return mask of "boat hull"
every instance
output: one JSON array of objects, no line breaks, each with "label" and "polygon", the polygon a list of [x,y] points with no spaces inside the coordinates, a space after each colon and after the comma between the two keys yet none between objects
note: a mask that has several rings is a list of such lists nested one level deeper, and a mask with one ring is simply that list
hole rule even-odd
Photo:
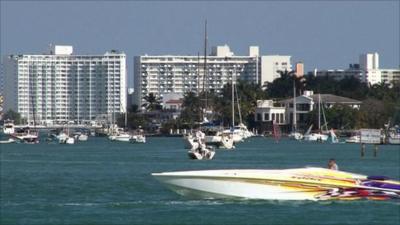
[{"label": "boat hull", "polygon": [[189,197],[212,198],[233,198],[256,199],[290,200],[316,200],[314,196],[319,194],[323,194],[325,192],[307,192],[295,191],[272,185],[243,182],[233,182],[230,180],[224,180],[201,178],[182,178],[174,177],[176,178],[156,177],[159,181],[166,184],[168,188],[177,193]]},{"label": "boat hull", "polygon": [[208,198],[236,198],[253,199],[276,200],[331,200],[335,199],[348,200],[361,199],[361,198],[385,200],[388,199],[400,199],[400,183],[396,181],[381,181],[371,180],[366,177],[367,176],[319,168],[306,168],[302,169],[278,170],[221,170],[156,173],[152,174],[155,178],[172,190],[181,195]]}]

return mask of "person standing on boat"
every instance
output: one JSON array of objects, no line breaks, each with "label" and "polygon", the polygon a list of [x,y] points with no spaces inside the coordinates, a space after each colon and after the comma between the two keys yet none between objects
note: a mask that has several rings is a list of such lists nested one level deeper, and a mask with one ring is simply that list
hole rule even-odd
[{"label": "person standing on boat", "polygon": [[333,158],[329,160],[328,165],[328,169],[337,170],[338,170],[338,165],[336,163],[335,158],[334,160]]}]

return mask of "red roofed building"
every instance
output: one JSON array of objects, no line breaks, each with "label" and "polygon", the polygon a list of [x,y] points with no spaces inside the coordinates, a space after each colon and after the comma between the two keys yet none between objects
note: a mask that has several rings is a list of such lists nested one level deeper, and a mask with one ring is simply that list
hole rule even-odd
[{"label": "red roofed building", "polygon": [[183,99],[171,99],[167,101],[164,104],[164,109],[171,110],[175,110],[180,111],[183,103]]}]

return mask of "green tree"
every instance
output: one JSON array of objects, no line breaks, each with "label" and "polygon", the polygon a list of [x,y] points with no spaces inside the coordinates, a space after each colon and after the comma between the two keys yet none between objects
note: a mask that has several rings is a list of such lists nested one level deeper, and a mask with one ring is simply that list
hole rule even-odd
[{"label": "green tree", "polygon": [[155,93],[150,93],[150,94],[144,97],[145,103],[141,105],[146,108],[147,111],[150,111],[161,110],[161,98],[153,94]]},{"label": "green tree", "polygon": [[187,92],[184,96],[183,102],[182,105],[182,109],[180,117],[183,123],[187,123],[190,127],[194,126],[196,122],[200,122],[201,120],[202,109],[202,105],[200,97],[198,96],[193,92]]},{"label": "green tree", "polygon": [[9,119],[7,120],[13,120],[15,124],[21,124],[22,120],[21,119],[21,115],[17,112],[14,111],[10,109],[11,110],[9,110],[3,115],[3,119],[5,120]]},{"label": "green tree", "polygon": [[[235,98],[235,121],[239,122],[239,110],[237,106],[237,101],[239,101],[240,109],[242,117],[243,122],[249,125],[253,125],[254,119],[254,115],[257,104],[257,100],[265,99],[266,94],[259,85],[250,83],[245,81],[239,80],[236,85],[235,96],[237,92],[237,96]],[[218,114],[218,120],[222,121],[226,125],[230,125],[232,120],[232,85],[229,83],[223,86],[223,88],[220,95],[217,100],[217,103],[215,107]]]},{"label": "green tree", "polygon": [[306,79],[303,77],[298,77],[295,75],[295,71],[290,71],[284,70],[286,71],[277,71],[280,75],[280,77],[276,79],[271,83],[267,83],[264,87],[266,87],[266,94],[271,97],[274,98],[281,98],[292,97],[293,95],[293,82],[295,83],[296,87],[296,95],[298,95],[303,91],[306,86]]}]

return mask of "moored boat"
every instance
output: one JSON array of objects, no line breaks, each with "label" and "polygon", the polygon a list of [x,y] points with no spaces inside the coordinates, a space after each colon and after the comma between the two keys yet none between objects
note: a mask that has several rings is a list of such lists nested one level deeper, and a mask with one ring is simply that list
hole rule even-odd
[{"label": "moored boat", "polygon": [[5,120],[4,122],[3,129],[3,133],[6,134],[13,134],[15,132],[15,128],[14,121],[12,120]]}]

